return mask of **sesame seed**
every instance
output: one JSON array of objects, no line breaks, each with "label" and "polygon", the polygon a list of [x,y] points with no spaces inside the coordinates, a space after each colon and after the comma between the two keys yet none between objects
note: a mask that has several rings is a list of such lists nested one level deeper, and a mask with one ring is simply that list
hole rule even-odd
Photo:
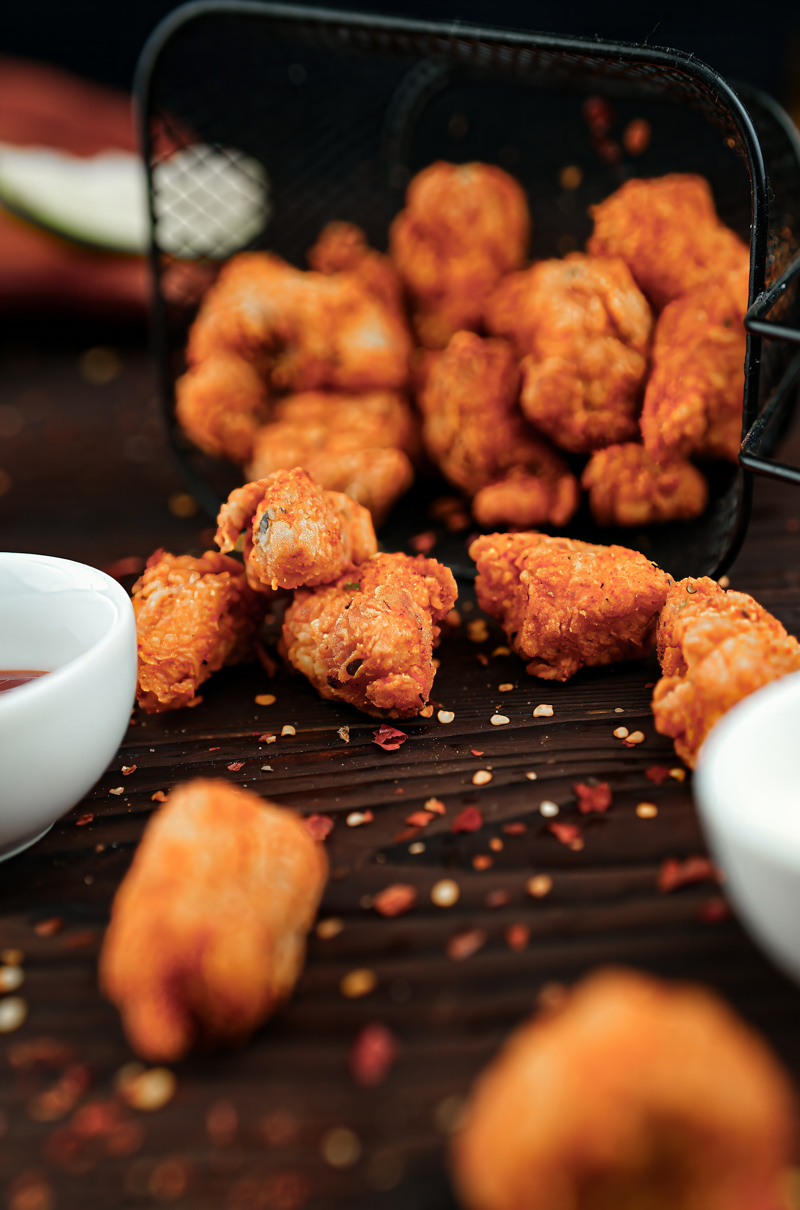
[{"label": "sesame seed", "polygon": [[636,814],[639,818],[646,819],[654,818],[658,813],[658,808],[655,803],[647,802],[640,802],[636,807]]},{"label": "sesame seed", "polygon": [[614,712],[617,713],[624,713],[624,708],[618,707],[616,707]]},{"label": "sesame seed", "polygon": [[290,724],[287,724],[282,727],[281,736],[291,736],[296,735],[296,730],[294,726]]},{"label": "sesame seed", "polygon": [[362,812],[355,811],[348,814],[346,818],[346,824],[350,827],[358,827],[372,821],[374,817],[372,811]]},{"label": "sesame seed", "polygon": [[318,922],[315,930],[318,937],[323,940],[328,940],[333,938],[340,934],[344,928],[344,922],[341,918],[331,917],[322,920]]},{"label": "sesame seed", "polygon": [[21,967],[14,965],[0,966],[0,991],[4,992],[15,991],[21,986],[24,980],[24,973]]},{"label": "sesame seed", "polygon": [[514,685],[511,683],[503,683],[498,686],[498,691],[503,693],[512,691],[514,689]]},{"label": "sesame seed", "polygon": [[444,815],[446,812],[446,808],[443,802],[439,798],[432,797],[425,801],[424,808],[427,811],[437,815]]},{"label": "sesame seed", "polygon": [[499,726],[508,724],[510,721],[509,717],[501,714],[495,714],[491,717],[490,721],[493,726]]},{"label": "sesame seed", "polygon": [[553,709],[552,705],[546,704],[538,704],[533,711],[533,717],[549,717],[553,716]]},{"label": "sesame seed", "polygon": [[538,779],[538,774],[534,771],[529,771],[525,773],[525,778],[531,781],[534,781]]},{"label": "sesame seed", "polygon": [[622,726],[615,729],[613,733],[614,737],[618,739],[624,739],[629,736],[629,732],[627,728]]},{"label": "sesame seed", "polygon": [[271,765],[265,765],[261,767],[261,771],[274,771]]},{"label": "sesame seed", "polygon": [[553,885],[552,878],[546,874],[535,875],[526,881],[526,892],[533,897],[538,898],[545,897],[551,890]]},{"label": "sesame seed", "polygon": [[440,709],[437,714],[438,721],[443,724],[448,724],[453,722],[455,715],[453,711]]},{"label": "sesame seed", "polygon": [[435,905],[444,908],[452,907],[458,900],[460,896],[460,888],[458,883],[451,879],[442,879],[433,886],[430,893],[431,900]]},{"label": "sesame seed", "polygon": [[540,803],[539,810],[541,815],[547,818],[552,818],[559,814],[560,807],[554,801],[545,800]]},{"label": "sesame seed", "polygon": [[487,784],[493,780],[493,774],[487,770],[479,770],[472,776],[472,785],[481,786]]},{"label": "sesame seed", "polygon": [[686,777],[686,770],[680,767],[670,769],[669,774],[670,777],[679,782],[683,782]]},{"label": "sesame seed", "polygon": [[15,1031],[22,1025],[27,1015],[27,1003],[22,997],[10,996],[0,1001],[0,1033],[7,1033]]},{"label": "sesame seed", "polygon": [[645,741],[645,736],[643,732],[638,730],[631,733],[627,736],[627,742],[630,744],[638,744]]},{"label": "sesame seed", "polygon": [[118,796],[122,795],[125,791],[124,785],[119,787],[113,788],[109,790],[109,794],[113,795]]},{"label": "sesame seed", "polygon": [[272,694],[260,694],[255,696],[254,700],[256,705],[263,706],[268,706],[274,704],[276,701],[276,696]]},{"label": "sesame seed", "polygon": [[419,855],[425,851],[425,843],[417,841],[411,844],[410,843],[408,850],[411,855]]},{"label": "sesame seed", "polygon": [[378,981],[377,975],[374,971],[364,968],[357,968],[344,975],[340,981],[339,988],[342,995],[346,998],[359,998],[369,994],[376,988]]},{"label": "sesame seed", "polygon": [[161,1108],[171,1100],[175,1092],[177,1082],[174,1075],[168,1068],[157,1067],[147,1070],[143,1070],[129,1079],[118,1080],[118,1090],[123,1097],[133,1108],[151,1113]]}]

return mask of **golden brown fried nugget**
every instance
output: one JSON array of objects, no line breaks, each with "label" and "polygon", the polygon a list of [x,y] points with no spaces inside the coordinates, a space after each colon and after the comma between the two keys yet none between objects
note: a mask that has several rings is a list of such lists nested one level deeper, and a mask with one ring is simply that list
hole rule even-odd
[{"label": "golden brown fried nugget", "polygon": [[309,679],[324,698],[347,701],[369,714],[394,718],[414,716],[427,704],[435,673],[431,656],[441,621],[454,605],[458,593],[451,571],[434,560],[397,553],[376,555],[354,572],[345,574],[334,584],[312,590],[298,590],[284,620],[283,641],[289,662]]},{"label": "golden brown fried nugget", "polygon": [[223,665],[241,662],[253,656],[256,628],[265,610],[265,601],[248,587],[241,564],[213,550],[199,557],[175,556],[159,549],[148,559],[144,573],[133,587],[132,596],[137,628],[138,656],[137,702],[147,712],[158,712],[185,706],[194,700],[198,686]]},{"label": "golden brown fried nugget", "polygon": [[693,290],[666,306],[656,325],[650,377],[648,381],[640,423],[644,445],[656,459],[694,454],[736,462],[741,441],[746,335],[742,320],[747,304],[747,269],[720,277]]},{"label": "golden brown fried nugget", "polygon": [[264,378],[255,365],[239,355],[223,351],[203,361],[183,375],[176,384],[176,417],[184,432],[197,447],[213,457],[222,457],[243,464],[251,457],[255,438],[261,425],[268,419],[267,388]]},{"label": "golden brown fried nugget", "polygon": [[335,221],[326,225],[321,232],[316,244],[309,250],[307,257],[310,268],[327,276],[341,271],[355,273],[368,289],[382,299],[387,306],[401,313],[403,309],[403,293],[402,284],[396,268],[389,257],[371,248],[368,244],[364,233],[357,225],[347,222]]},{"label": "golden brown fried nugget", "polygon": [[377,541],[369,512],[351,498],[341,493],[321,490],[302,467],[283,470],[234,490],[220,510],[215,540],[223,552],[232,551],[243,533],[243,556],[248,582],[255,591],[288,589],[331,582],[343,571],[364,562],[377,551]]},{"label": "golden brown fried nugget", "polygon": [[600,525],[638,526],[675,520],[687,520],[700,515],[705,509],[708,498],[708,484],[700,471],[689,462],[679,458],[664,459],[661,463],[655,461],[641,444],[621,444],[610,446],[593,454],[582,474],[582,485],[589,493],[590,508],[595,521]]},{"label": "golden brown fried nugget", "polygon": [[506,340],[484,339],[466,330],[453,335],[446,350],[430,359],[425,385],[419,400],[423,418],[423,439],[428,452],[451,482],[473,496],[477,493],[472,509],[478,523],[565,524],[578,505],[580,490],[562,458],[525,423],[518,410],[519,374],[512,346]]},{"label": "golden brown fried nugget", "polygon": [[120,1009],[126,1034],[133,1049],[148,1061],[171,1062],[183,1057],[195,1041],[242,1042],[290,994],[304,965],[306,935],[314,918],[329,871],[326,854],[294,813],[222,780],[198,780],[176,787],[148,825],[133,862],[116,895],[99,965],[102,992]]},{"label": "golden brown fried nugget", "polygon": [[711,578],[685,579],[672,586],[658,623],[657,648],[663,676],[654,689],[652,706],[657,730],[674,738],[676,753],[693,768],[701,745],[716,722],[739,701],[771,681],[800,669],[800,646],[795,638],[788,635],[782,624],[747,594],[723,590]]},{"label": "golden brown fried nugget", "polygon": [[489,331],[512,340],[523,360],[522,410],[528,419],[560,447],[573,452],[583,452],[635,437],[653,321],[649,306],[622,260],[593,258],[576,252],[564,258],[540,262],[503,280],[486,304],[486,321]]},{"label": "golden brown fried nugget", "polygon": [[652,648],[658,614],[666,599],[670,578],[643,555],[620,546],[604,546],[535,533],[481,535],[468,550],[477,565],[476,589],[480,608],[500,621],[515,652],[528,661],[527,672],[546,680],[566,680],[584,666],[602,665],[646,656]]},{"label": "golden brown fried nugget", "polygon": [[505,274],[524,265],[530,236],[530,218],[525,193],[516,180],[498,167],[480,163],[454,164],[438,161],[417,174],[408,186],[405,209],[395,218],[390,229],[390,253],[412,302],[415,328],[421,344],[430,349],[444,349],[452,335],[460,329],[478,329],[482,324],[484,300]]},{"label": "golden brown fried nugget", "polygon": [[668,983],[631,971],[608,969],[592,973],[567,994],[562,1005],[521,1025],[477,1081],[453,1148],[453,1171],[464,1207],[476,1210],[780,1210],[786,1166],[792,1162],[797,1126],[795,1098],[788,1078],[763,1040],[714,994],[703,987]]}]

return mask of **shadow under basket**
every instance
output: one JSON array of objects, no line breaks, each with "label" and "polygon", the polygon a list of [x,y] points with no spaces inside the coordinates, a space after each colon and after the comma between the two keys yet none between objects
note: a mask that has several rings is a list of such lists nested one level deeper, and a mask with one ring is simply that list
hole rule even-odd
[{"label": "shadow under basket", "polygon": [[[183,370],[186,335],[202,295],[227,257],[244,249],[271,249],[301,268],[323,224],[335,219],[358,223],[376,248],[385,249],[390,221],[401,208],[409,178],[433,160],[490,162],[511,172],[527,191],[533,222],[531,255],[538,260],[582,248],[592,229],[587,210],[631,178],[692,171],[709,179],[720,216],[751,248],[750,306],[745,374],[742,464],[751,470],[800,480],[800,473],[768,460],[795,403],[800,364],[793,359],[800,311],[793,260],[800,244],[800,146],[794,125],[772,99],[748,87],[730,85],[711,69],[679,51],[262,3],[212,2],[185,5],[167,18],[151,37],[139,65],[137,90],[153,221],[154,345],[170,439],[190,491],[211,516],[243,473],[193,451],[178,429],[174,412],[174,382]],[[624,530],[595,527],[585,502],[565,532],[571,536],[636,547],[676,577],[722,574],[741,546],[749,518],[752,476],[741,467],[718,463],[705,465],[711,497],[705,514],[695,521]],[[581,113],[587,96],[607,97],[615,112],[614,141],[633,118],[648,121],[653,137],[639,156],[603,157]],[[442,479],[422,474],[380,532],[387,548],[408,547],[411,535],[434,528],[427,510],[434,497],[453,492]],[[232,164],[233,186],[262,198],[255,221],[216,235],[207,213],[227,204],[228,195],[213,196],[217,179],[231,191],[220,165]],[[434,553],[461,577],[472,575],[463,537],[439,533]],[[184,150],[183,170],[166,185],[160,169]],[[572,165],[571,185],[564,189],[562,172]]]}]

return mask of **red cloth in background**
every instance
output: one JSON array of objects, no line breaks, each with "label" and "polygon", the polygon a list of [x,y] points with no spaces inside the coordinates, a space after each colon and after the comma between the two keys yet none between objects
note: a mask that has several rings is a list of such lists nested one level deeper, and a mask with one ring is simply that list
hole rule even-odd
[{"label": "red cloth in background", "polygon": [[[4,310],[56,307],[138,319],[145,313],[149,291],[149,271],[142,257],[97,252],[79,247],[12,217],[0,209],[0,308]],[[115,90],[81,80],[53,67],[0,57],[0,141],[16,145],[47,146],[81,155],[91,155],[107,150],[136,151],[130,96]]]}]

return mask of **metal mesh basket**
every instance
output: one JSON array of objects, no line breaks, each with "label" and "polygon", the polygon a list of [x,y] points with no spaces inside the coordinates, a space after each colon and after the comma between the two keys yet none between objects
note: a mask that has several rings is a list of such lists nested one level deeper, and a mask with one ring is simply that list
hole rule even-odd
[{"label": "metal mesh basket", "polygon": [[[533,217],[532,256],[551,257],[582,246],[592,229],[586,208],[608,196],[628,177],[699,171],[710,181],[720,216],[751,245],[751,316],[745,372],[744,427],[749,434],[742,460],[752,469],[786,475],[766,458],[793,401],[800,370],[790,342],[800,319],[800,304],[790,267],[800,241],[795,199],[800,199],[800,149],[793,126],[774,101],[748,88],[735,91],[709,68],[684,54],[651,48],[257,3],[214,1],[183,6],[159,27],[143,53],[137,87],[153,218],[154,341],[171,440],[191,490],[211,514],[241,475],[192,451],[174,422],[174,381],[182,371],[186,333],[200,298],[225,258],[244,248],[270,248],[300,267],[324,223],[343,218],[361,225],[373,246],[385,249],[388,225],[403,203],[404,189],[412,174],[434,159],[495,162],[513,173],[527,190]],[[584,504],[567,531],[575,536],[637,547],[677,576],[719,573],[731,562],[745,533],[750,507],[750,476],[736,466],[710,464],[710,507],[698,521],[622,531],[595,528]],[[611,98],[621,125],[635,117],[649,120],[654,136],[640,157],[609,163],[594,151],[580,107],[590,93]],[[422,480],[394,513],[383,535],[387,545],[402,546],[418,529],[429,527],[426,506],[443,485]],[[452,539],[436,552],[458,570],[467,566],[462,540]],[[559,185],[559,172],[572,163],[582,168],[582,183],[570,192]],[[762,318],[770,306],[781,331]]]}]

